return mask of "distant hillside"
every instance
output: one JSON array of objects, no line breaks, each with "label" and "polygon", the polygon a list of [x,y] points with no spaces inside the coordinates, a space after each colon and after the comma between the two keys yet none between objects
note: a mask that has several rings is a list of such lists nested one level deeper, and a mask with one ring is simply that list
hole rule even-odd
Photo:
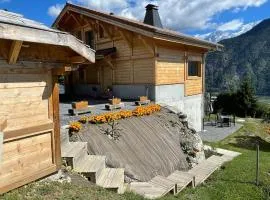
[{"label": "distant hillside", "polygon": [[223,40],[220,43],[224,45],[224,50],[221,52],[215,52],[209,53],[206,59],[206,86],[208,91],[217,91],[234,90],[238,88],[239,83],[246,75],[251,77],[257,94],[264,95],[270,95],[270,19],[267,19],[258,24],[249,31],[237,37],[229,39]]}]

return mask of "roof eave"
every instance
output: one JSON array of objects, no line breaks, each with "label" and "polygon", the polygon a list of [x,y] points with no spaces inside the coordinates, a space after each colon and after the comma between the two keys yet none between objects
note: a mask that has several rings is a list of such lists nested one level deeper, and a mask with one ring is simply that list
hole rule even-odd
[{"label": "roof eave", "polygon": [[[101,13],[96,14],[98,13],[96,11],[92,10],[72,4],[68,3],[67,2],[65,6],[53,24],[53,27],[56,27],[56,24],[60,22],[61,19],[67,11],[71,11],[82,14],[89,17],[95,18],[105,22],[113,25],[118,26],[124,25],[125,27],[124,28],[130,31],[135,32],[139,32],[141,35],[155,39],[166,40],[173,42],[194,46],[202,48],[209,50],[218,50],[223,48],[223,46],[219,44],[206,41],[187,36],[184,35],[182,36],[167,33],[165,34],[163,30],[158,30],[154,27],[145,27],[144,29],[139,25],[133,26],[129,22],[123,23],[121,19],[116,19],[112,18],[115,16],[111,16]],[[105,19],[106,17],[111,19]]]},{"label": "roof eave", "polygon": [[12,24],[2,23],[0,22],[1,26],[0,37],[0,39],[17,40],[36,43],[55,45],[60,46],[67,47],[71,49],[75,52],[82,56],[89,61],[93,63],[95,62],[95,51],[91,49],[87,46],[85,45],[75,37],[67,33],[63,32],[56,32],[38,29]]}]

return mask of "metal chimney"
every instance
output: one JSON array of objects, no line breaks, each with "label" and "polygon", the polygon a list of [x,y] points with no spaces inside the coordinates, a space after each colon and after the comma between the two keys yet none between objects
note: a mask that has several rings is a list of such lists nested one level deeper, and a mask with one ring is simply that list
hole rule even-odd
[{"label": "metal chimney", "polygon": [[163,28],[159,14],[158,10],[158,6],[152,4],[148,4],[145,8],[146,8],[146,12],[144,20],[144,23],[147,24],[151,25],[156,27]]}]

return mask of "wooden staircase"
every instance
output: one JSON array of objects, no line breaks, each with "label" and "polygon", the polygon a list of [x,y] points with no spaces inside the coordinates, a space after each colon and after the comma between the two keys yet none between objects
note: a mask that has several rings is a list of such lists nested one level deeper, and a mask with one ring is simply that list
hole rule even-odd
[{"label": "wooden staircase", "polygon": [[75,171],[82,174],[98,185],[104,188],[116,190],[120,194],[124,193],[127,189],[144,197],[150,199],[154,199],[159,198],[169,193],[176,195],[188,186],[195,187],[204,182],[209,176],[226,162],[233,160],[236,157],[240,155],[240,153],[222,149],[215,149],[216,153],[222,156],[213,155],[196,166],[187,172],[181,171],[175,171],[167,177],[165,177],[158,175],[147,182],[133,182],[128,185],[124,183],[124,168],[106,168],[105,160],[105,156],[93,155],[89,155],[87,151],[87,142],[69,142],[68,129],[63,127],[61,129],[61,145],[62,157],[66,160],[68,165],[72,167]]},{"label": "wooden staircase", "polygon": [[219,156],[213,155],[196,166],[190,170],[186,172],[180,171],[176,171],[167,177],[157,176],[147,182],[134,182],[130,184],[130,190],[145,197],[149,199],[154,199],[159,198],[169,193],[176,194],[180,192],[189,185],[193,187],[197,186],[202,183],[214,172],[221,167],[224,163],[232,160],[236,157],[240,155],[240,153],[222,149],[217,149],[216,152],[223,155]]},{"label": "wooden staircase", "polygon": [[63,127],[61,130],[61,150],[62,156],[66,161],[68,165],[72,167],[74,171],[82,174],[90,180],[97,184],[99,186],[104,188],[116,190],[120,194],[124,193],[126,188],[124,181],[124,168],[106,168],[105,160],[105,156],[93,155],[89,155],[87,149],[87,142],[69,142],[68,130]]}]

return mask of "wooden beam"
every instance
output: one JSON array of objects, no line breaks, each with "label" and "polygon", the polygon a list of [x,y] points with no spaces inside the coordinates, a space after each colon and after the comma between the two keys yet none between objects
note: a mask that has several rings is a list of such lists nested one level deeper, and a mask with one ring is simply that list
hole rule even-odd
[{"label": "wooden beam", "polygon": [[130,48],[132,48],[133,42],[132,44],[132,40],[126,35],[129,34],[121,30],[119,30],[119,32],[121,36],[127,43]]},{"label": "wooden beam", "polygon": [[113,40],[113,33],[112,32],[114,31],[111,32],[108,27],[103,25],[104,24],[99,23],[101,24],[99,24],[107,34],[109,36],[110,40]]},{"label": "wooden beam", "polygon": [[60,67],[54,68],[52,70],[52,75],[54,76],[58,76],[63,75],[67,72],[75,71],[79,68],[78,67],[70,66],[62,66],[64,67]]},{"label": "wooden beam", "polygon": [[82,26],[81,22],[72,14],[70,14],[70,15],[79,26]]},{"label": "wooden beam", "polygon": [[148,49],[151,54],[154,54],[155,53],[155,49],[154,49],[153,45],[149,44],[146,40],[147,39],[143,38],[140,34],[138,37],[142,42],[144,46]]},{"label": "wooden beam", "polygon": [[9,54],[8,63],[11,64],[15,64],[17,61],[22,45],[23,42],[22,41],[14,40],[11,45],[10,51]]},{"label": "wooden beam", "polygon": [[80,56],[73,56],[75,57],[71,57],[70,60],[71,63],[77,64],[86,62],[86,59],[84,57]]},{"label": "wooden beam", "polygon": [[17,130],[7,131],[5,132],[4,130],[4,141],[10,140],[14,140],[23,137],[29,137],[29,135],[33,135],[45,133],[51,131],[53,128],[53,123],[51,122],[47,122],[49,123],[41,124],[43,125],[34,126],[26,128],[24,128]]},{"label": "wooden beam", "polygon": [[4,118],[0,118],[0,132],[4,132],[3,131],[7,126],[7,120]]},{"label": "wooden beam", "polygon": [[52,77],[53,81],[52,95],[53,111],[53,119],[54,125],[53,142],[54,152],[53,157],[53,161],[56,165],[58,170],[59,169],[61,168],[61,145],[60,130],[60,126],[59,107],[59,89],[58,76],[54,76]]}]

